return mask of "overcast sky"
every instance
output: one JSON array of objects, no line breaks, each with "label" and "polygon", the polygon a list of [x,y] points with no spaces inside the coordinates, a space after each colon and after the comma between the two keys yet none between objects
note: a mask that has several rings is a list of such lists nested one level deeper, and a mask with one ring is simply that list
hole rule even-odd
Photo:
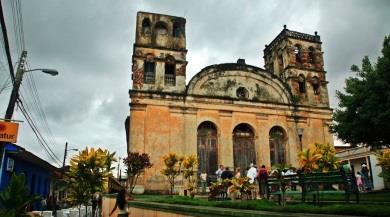
[{"label": "overcast sky", "polygon": [[[335,91],[343,88],[345,78],[354,74],[348,70],[352,64],[360,65],[362,57],[366,55],[375,61],[380,52],[384,36],[390,34],[390,1],[341,1],[337,0],[319,1],[265,1],[253,0],[189,1],[177,0],[141,1],[51,0],[42,0],[32,1],[22,0],[22,10],[25,42],[30,68],[55,68],[60,72],[59,76],[54,77],[38,72],[32,72],[37,90],[52,136],[42,131],[51,143],[49,144],[59,158],[63,159],[64,145],[67,140],[70,144],[70,148],[101,147],[117,152],[118,156],[126,157],[126,143],[124,125],[125,118],[129,113],[129,103],[128,90],[132,87],[131,74],[131,59],[135,33],[136,11],[145,11],[185,17],[188,55],[187,82],[204,67],[212,64],[235,62],[239,58],[244,58],[248,64],[263,67],[263,48],[273,40],[286,24],[288,29],[311,34],[317,31],[322,40],[331,106],[336,107]],[[47,155],[37,141],[27,122],[22,122],[17,143],[46,160],[53,162]],[[2,0],[5,13],[14,64],[20,53],[17,48],[13,26],[11,0]],[[3,48],[1,43],[0,74],[0,89],[8,78],[9,74]],[[4,117],[5,112],[11,90],[8,88],[0,93],[0,116]],[[23,83],[22,94],[27,104],[32,103],[26,76]],[[25,120],[18,109],[14,115],[14,119]],[[34,117],[40,117],[36,114],[30,109]]]}]

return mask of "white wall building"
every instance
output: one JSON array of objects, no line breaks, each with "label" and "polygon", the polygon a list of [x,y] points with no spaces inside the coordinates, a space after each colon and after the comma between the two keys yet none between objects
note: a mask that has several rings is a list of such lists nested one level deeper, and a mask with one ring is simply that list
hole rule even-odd
[{"label": "white wall building", "polygon": [[340,151],[335,155],[342,161],[348,161],[349,164],[354,167],[355,171],[356,172],[361,170],[361,164],[363,163],[367,164],[368,167],[370,171],[370,177],[371,181],[373,184],[373,190],[383,190],[385,187],[384,179],[383,178],[378,176],[382,171],[382,170],[381,166],[377,166],[377,158],[374,151],[369,147],[354,147],[356,148],[351,148],[344,150]]}]

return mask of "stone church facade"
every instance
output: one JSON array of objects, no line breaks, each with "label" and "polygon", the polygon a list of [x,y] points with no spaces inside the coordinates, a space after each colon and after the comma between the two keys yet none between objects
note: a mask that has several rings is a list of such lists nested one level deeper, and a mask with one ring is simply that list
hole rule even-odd
[{"label": "stone church facade", "polygon": [[132,72],[133,88],[129,91],[130,101],[130,113],[128,150],[149,153],[154,166],[146,172],[140,182],[148,191],[168,189],[167,182],[160,172],[163,167],[162,157],[168,153],[175,153],[181,155],[197,155],[199,162],[199,171],[206,171],[211,177],[216,171],[219,164],[243,170],[251,164],[271,166],[283,162],[298,166],[297,154],[315,143],[328,143],[333,145],[333,139],[329,131],[332,112],[329,106],[327,83],[323,66],[323,55],[320,37],[317,33],[311,35],[290,30],[285,27],[270,44],[265,46],[264,52],[265,68],[248,65],[241,58],[235,63],[226,63],[207,66],[201,70],[186,85],[186,74],[187,56],[185,26],[186,22],[184,18],[153,13],[137,12],[136,34],[132,59]]}]

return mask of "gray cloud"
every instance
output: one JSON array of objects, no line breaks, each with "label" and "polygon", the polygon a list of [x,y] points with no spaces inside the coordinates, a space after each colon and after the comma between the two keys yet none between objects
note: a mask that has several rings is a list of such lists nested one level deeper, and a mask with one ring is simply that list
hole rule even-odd
[{"label": "gray cloud", "polygon": [[[128,90],[131,86],[131,64],[132,46],[134,42],[136,11],[146,11],[181,16],[187,19],[186,29],[188,56],[187,80],[207,65],[225,62],[234,62],[239,58],[245,58],[247,63],[263,67],[263,49],[282,29],[285,23],[289,29],[313,34],[316,30],[321,35],[332,106],[338,106],[333,94],[336,89],[342,89],[345,77],[353,74],[348,72],[351,64],[359,64],[363,56],[367,55],[374,59],[378,56],[384,36],[390,33],[390,25],[388,25],[390,6],[389,1],[248,1],[137,1],[55,1],[22,1],[25,39],[31,68],[45,67],[56,68],[61,72],[57,77],[42,75],[37,72],[34,76],[42,105],[55,140],[52,146],[58,156],[62,157],[65,141],[69,141],[73,147],[100,146],[117,152],[121,157],[126,154],[126,147],[124,121],[129,112]],[[20,144],[47,160],[48,158],[36,141],[27,124],[23,122],[20,133]],[[0,66],[0,86],[8,76]],[[0,102],[7,102],[9,90],[0,94]],[[6,103],[0,103],[0,115],[4,114]],[[12,20],[8,11],[8,25],[11,32]],[[24,80],[25,92],[21,92],[28,96],[28,86]],[[14,61],[18,58],[13,40]],[[23,119],[22,115],[17,111],[14,118]],[[3,57],[1,63],[6,65]]]}]

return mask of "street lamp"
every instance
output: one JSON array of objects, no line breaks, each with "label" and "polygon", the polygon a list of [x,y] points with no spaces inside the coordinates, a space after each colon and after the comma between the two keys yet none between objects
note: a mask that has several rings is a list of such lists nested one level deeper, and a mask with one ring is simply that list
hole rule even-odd
[{"label": "street lamp", "polygon": [[304,129],[302,128],[297,128],[297,135],[298,133],[300,144],[300,148],[302,152],[302,138]]},{"label": "street lamp", "polygon": [[67,155],[67,152],[70,151],[78,151],[78,149],[74,148],[68,149],[68,144],[66,141],[64,155],[62,170],[62,177],[65,171],[65,163]]},{"label": "street lamp", "polygon": [[24,73],[34,71],[41,71],[45,73],[49,74],[53,76],[58,75],[58,71],[53,69],[38,69],[24,70],[25,61],[27,56],[27,51],[23,51],[19,62],[18,67],[15,78],[15,80],[12,91],[8,106],[6,111],[5,118],[6,121],[10,121],[12,118],[17,98],[18,98],[19,90],[23,77]]}]

